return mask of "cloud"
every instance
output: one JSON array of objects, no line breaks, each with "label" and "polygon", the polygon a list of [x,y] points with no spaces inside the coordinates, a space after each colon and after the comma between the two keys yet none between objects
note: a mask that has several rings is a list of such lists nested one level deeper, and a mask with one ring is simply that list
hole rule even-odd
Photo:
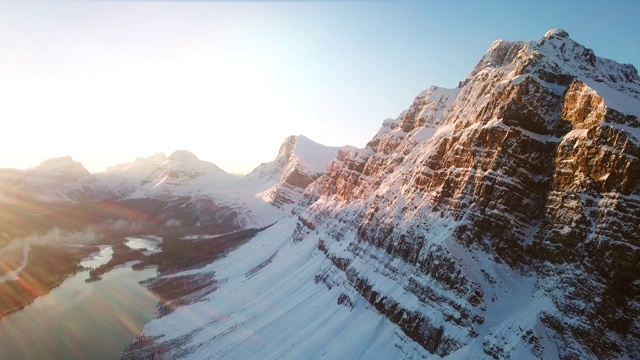
[{"label": "cloud", "polygon": [[66,244],[92,244],[104,239],[105,235],[101,230],[93,226],[89,226],[80,230],[64,230],[56,227],[48,230],[45,234],[34,234],[24,238],[24,241],[35,244],[55,244],[59,245]]},{"label": "cloud", "polygon": [[129,235],[139,233],[144,230],[144,226],[140,222],[128,220],[119,219],[117,220],[107,221],[103,226],[107,231],[114,232],[125,235]]}]

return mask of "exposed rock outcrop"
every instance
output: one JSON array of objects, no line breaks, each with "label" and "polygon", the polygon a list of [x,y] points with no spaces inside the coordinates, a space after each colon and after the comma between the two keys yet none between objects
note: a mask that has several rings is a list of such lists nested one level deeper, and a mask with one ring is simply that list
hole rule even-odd
[{"label": "exposed rock outcrop", "polygon": [[[637,357],[640,344],[640,240],[637,229],[640,223],[640,131],[637,117],[640,112],[640,79],[635,68],[595,56],[593,51],[573,41],[564,30],[551,30],[539,41],[521,42],[496,41],[458,89],[445,90],[433,87],[417,97],[410,109],[394,121],[388,121],[365,149],[340,152],[325,175],[305,194],[306,211],[302,213],[293,239],[304,242],[311,230],[326,234],[322,240],[323,251],[334,266],[318,275],[321,282],[343,287],[345,293],[357,293],[431,353],[445,356],[479,345],[487,356],[502,358],[525,356],[573,358],[598,358]],[[381,285],[390,282],[403,289],[405,295]],[[525,302],[516,308],[501,299]],[[497,310],[509,315],[501,321]]]},{"label": "exposed rock outcrop", "polygon": [[258,196],[275,207],[288,210],[299,201],[305,188],[323,174],[328,163],[335,158],[339,148],[321,145],[303,136],[288,136],[280,147],[277,157],[271,162],[261,164],[242,180],[246,185],[259,190]]}]

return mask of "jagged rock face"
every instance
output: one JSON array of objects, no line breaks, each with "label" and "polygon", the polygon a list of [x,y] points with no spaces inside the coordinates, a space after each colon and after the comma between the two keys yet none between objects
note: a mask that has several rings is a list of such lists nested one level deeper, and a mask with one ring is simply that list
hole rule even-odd
[{"label": "jagged rock face", "polygon": [[297,136],[288,136],[281,146],[278,155],[274,161],[275,169],[271,173],[272,176],[277,177],[277,184],[270,189],[266,195],[270,202],[278,207],[282,207],[293,204],[299,200],[299,196],[306,187],[320,176],[319,172],[306,171],[298,166],[298,160],[295,151],[298,140]]},{"label": "jagged rock face", "polygon": [[244,181],[255,185],[264,184],[265,189],[258,195],[269,203],[281,209],[288,209],[298,202],[307,186],[321,176],[327,165],[337,154],[338,148],[323,146],[303,136],[288,136],[280,147],[278,155],[274,161],[262,164],[249,174]]},{"label": "jagged rock face", "polygon": [[[361,296],[431,353],[445,355],[481,344],[484,354],[497,358],[520,356],[575,358],[640,357],[640,240],[637,229],[640,223],[640,132],[637,117],[640,112],[640,79],[635,68],[598,57],[590,50],[575,42],[563,30],[552,30],[537,42],[495,42],[458,90],[431,88],[417,97],[410,109],[394,121],[388,121],[365,149],[342,150],[324,175],[305,194],[306,211],[302,213],[293,239],[302,242],[311,231],[327,232],[321,248],[333,266],[320,272],[316,279],[330,287],[342,286],[346,295]],[[501,320],[494,314],[503,297],[525,302],[522,308],[503,310],[519,320]],[[528,286],[513,284],[515,278]],[[347,280],[338,280],[343,272]]]},{"label": "jagged rock face", "polygon": [[[541,226],[532,246],[532,255],[542,263],[541,267],[548,283],[558,285],[548,290],[555,295],[554,302],[564,315],[579,320],[571,325],[564,324],[557,316],[545,313],[545,319],[553,329],[567,337],[573,337],[591,345],[589,350],[603,358],[625,353],[638,358],[638,340],[640,336],[638,325],[640,289],[640,239],[638,228],[640,221],[640,199],[638,190],[640,167],[638,142],[624,130],[603,124],[581,130],[575,130],[559,144],[556,154],[556,167]],[[585,351],[575,346],[566,349],[567,356],[579,356]],[[576,276],[566,276],[563,272],[576,273]],[[572,295],[567,301],[567,292]]]}]

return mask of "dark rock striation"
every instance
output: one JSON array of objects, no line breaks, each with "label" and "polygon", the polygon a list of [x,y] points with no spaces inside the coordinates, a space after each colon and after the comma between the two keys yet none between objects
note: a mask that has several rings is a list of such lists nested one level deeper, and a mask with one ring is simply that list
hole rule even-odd
[{"label": "dark rock striation", "polygon": [[640,357],[640,171],[640,79],[635,68],[595,56],[593,51],[573,41],[564,30],[551,30],[539,41],[520,42],[496,41],[458,89],[431,88],[419,95],[410,108],[395,120],[388,120],[365,149],[342,149],[326,173],[307,190],[294,239],[301,242],[313,230],[325,234],[321,249],[333,266],[320,271],[317,282],[344,288],[342,305],[353,301],[352,296],[362,297],[429,352],[443,356],[479,345],[487,356],[497,358],[522,357],[599,358]]}]

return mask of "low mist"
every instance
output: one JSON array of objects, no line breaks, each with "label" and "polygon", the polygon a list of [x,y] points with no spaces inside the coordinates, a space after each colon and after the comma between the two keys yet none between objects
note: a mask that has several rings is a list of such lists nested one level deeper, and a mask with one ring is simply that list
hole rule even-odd
[{"label": "low mist", "polygon": [[23,242],[27,242],[33,244],[61,245],[72,244],[93,244],[97,243],[105,238],[104,231],[94,226],[90,226],[79,230],[64,230],[56,227],[48,230],[43,234],[33,234],[23,239]]}]

